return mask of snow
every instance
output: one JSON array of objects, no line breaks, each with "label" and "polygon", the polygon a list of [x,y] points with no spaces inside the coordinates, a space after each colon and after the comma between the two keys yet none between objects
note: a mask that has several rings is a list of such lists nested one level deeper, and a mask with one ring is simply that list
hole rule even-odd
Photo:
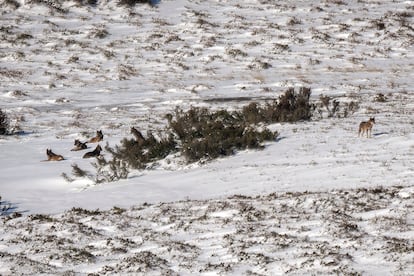
[{"label": "snow", "polygon": [[[4,215],[0,232],[0,275],[31,274],[120,274],[239,275],[332,274],[405,275],[414,274],[414,244],[413,209],[414,203],[413,60],[413,3],[409,1],[213,1],[163,0],[155,7],[140,5],[130,9],[116,5],[115,1],[102,0],[94,7],[75,1],[55,1],[69,12],[60,13],[44,4],[21,0],[17,10],[7,1],[0,1],[0,108],[8,114],[19,135],[0,136],[0,193],[2,204],[10,204],[12,210]],[[186,164],[176,154],[161,161],[151,170],[133,171],[127,180],[96,185],[86,178],[69,183],[61,175],[70,174],[72,163],[91,170],[91,160],[82,159],[83,152],[71,152],[74,139],[86,140],[102,128],[105,144],[116,145],[123,137],[130,137],[130,127],[134,126],[143,131],[161,129],[166,123],[165,115],[177,107],[203,106],[233,110],[250,102],[276,98],[289,87],[312,87],[312,101],[316,103],[321,95],[333,97],[342,103],[357,102],[360,109],[344,118],[316,118],[307,122],[273,124],[268,127],[281,133],[277,141],[267,143],[264,149],[240,151],[234,156],[205,163]],[[373,115],[376,120],[372,138],[357,137],[358,124]],[[44,162],[48,147],[66,158],[60,162]],[[387,97],[384,102],[374,100],[380,92]],[[12,212],[20,212],[22,217],[14,218]]]}]

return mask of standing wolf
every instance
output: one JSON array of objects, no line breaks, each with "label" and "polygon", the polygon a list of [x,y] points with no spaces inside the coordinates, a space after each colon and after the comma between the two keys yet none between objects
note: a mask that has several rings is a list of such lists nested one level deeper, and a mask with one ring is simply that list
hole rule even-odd
[{"label": "standing wolf", "polygon": [[368,120],[369,121],[363,122],[361,122],[359,126],[359,130],[358,135],[359,137],[364,135],[365,132],[367,137],[367,138],[372,136],[372,128],[375,123],[375,118],[373,117]]}]

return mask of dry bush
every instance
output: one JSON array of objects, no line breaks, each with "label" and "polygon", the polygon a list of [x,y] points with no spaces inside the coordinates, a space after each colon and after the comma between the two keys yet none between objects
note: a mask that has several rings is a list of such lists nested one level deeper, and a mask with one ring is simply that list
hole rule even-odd
[{"label": "dry bush", "polygon": [[337,112],[339,108],[339,101],[335,100],[337,99],[332,100],[331,97],[322,95],[320,97],[320,103],[328,112],[328,117],[334,117]]},{"label": "dry bush", "polygon": [[77,6],[88,6],[86,5],[92,6],[96,6],[98,2],[98,0],[75,0],[73,1],[79,5]]},{"label": "dry bush", "polygon": [[358,103],[354,101],[346,102],[342,103],[336,99],[332,99],[331,97],[327,96],[321,95],[319,99],[319,101],[316,105],[317,112],[319,113],[320,118],[324,118],[324,113],[327,113],[327,117],[330,118],[334,117],[339,118],[345,118],[354,113],[359,109],[359,105]]},{"label": "dry bush", "polygon": [[9,220],[21,217],[22,216],[21,212],[16,212],[16,206],[12,206],[14,205],[7,201],[3,201],[1,195],[0,197],[0,216],[1,220],[3,223],[8,221]]},{"label": "dry bush", "polygon": [[126,80],[130,79],[130,78],[138,75],[139,74],[137,69],[134,66],[126,64],[122,64],[118,65],[118,79],[121,80]]},{"label": "dry bush", "polygon": [[0,76],[5,77],[3,78],[14,79],[19,79],[23,77],[24,75],[24,73],[22,71],[9,69],[7,68],[0,68]]},{"label": "dry bush", "polygon": [[131,7],[135,6],[137,4],[147,4],[145,3],[149,4],[151,2],[148,0],[119,0],[118,3],[118,5],[122,6]]},{"label": "dry bush", "polygon": [[247,57],[248,55],[247,53],[239,49],[231,48],[229,49],[227,49],[226,52],[228,55],[234,58],[239,57]]},{"label": "dry bush", "polygon": [[126,160],[123,160],[113,156],[111,160],[107,160],[102,156],[95,158],[97,162],[92,164],[96,169],[96,173],[94,179],[92,179],[95,183],[112,182],[117,181],[121,179],[125,179],[128,177],[129,173],[127,162]]},{"label": "dry bush", "polygon": [[108,36],[109,34],[110,33],[106,30],[105,26],[96,26],[90,31],[88,37],[91,38],[95,38],[102,39]]},{"label": "dry bush", "polygon": [[67,13],[68,11],[62,7],[62,5],[59,1],[45,0],[30,0],[26,1],[27,4],[42,5],[47,7],[52,11],[54,11],[63,14]]},{"label": "dry bush", "polygon": [[288,20],[287,25],[289,26],[300,25],[302,23],[301,20],[295,17],[292,17]]},{"label": "dry bush", "polygon": [[9,119],[6,113],[4,112],[0,109],[0,135],[5,135],[9,133],[9,127],[10,127],[9,123]]},{"label": "dry bush", "polygon": [[0,8],[6,10],[9,8],[13,10],[14,10],[18,9],[21,5],[18,1],[14,0],[5,0],[1,2],[0,3]]},{"label": "dry bush", "polygon": [[4,216],[5,215],[12,209],[11,205],[7,203],[2,201],[2,197],[0,195],[0,216]]},{"label": "dry bush", "polygon": [[382,93],[379,93],[375,96],[374,101],[377,102],[386,102],[388,100],[386,96]]}]

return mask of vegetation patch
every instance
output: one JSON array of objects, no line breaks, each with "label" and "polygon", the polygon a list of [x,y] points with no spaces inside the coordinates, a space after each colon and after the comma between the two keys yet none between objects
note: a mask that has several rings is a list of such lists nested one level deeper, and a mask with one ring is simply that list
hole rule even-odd
[{"label": "vegetation patch", "polygon": [[9,213],[9,212],[12,208],[11,205],[6,202],[2,201],[2,197],[0,195],[0,216],[3,216]]},{"label": "vegetation patch", "polygon": [[262,142],[275,139],[277,135],[266,128],[260,130],[243,119],[244,116],[239,112],[229,112],[225,110],[220,110],[211,112],[206,108],[192,108],[187,111],[177,109],[174,115],[169,114],[169,125],[175,135],[177,135],[180,142],[180,149],[182,153],[189,162],[195,162],[206,159],[208,160],[230,155],[234,154],[236,150],[241,150],[249,148],[262,148]]},{"label": "vegetation patch", "polygon": [[243,108],[239,115],[241,119],[252,124],[264,123],[293,122],[311,120],[314,109],[314,105],[310,103],[311,88],[301,87],[297,93],[294,88],[290,88],[278,98],[263,105],[259,105],[257,102],[253,102]]},{"label": "vegetation patch", "polygon": [[0,217],[2,222],[5,222],[9,220],[21,217],[23,215],[19,212],[16,212],[16,206],[13,206],[11,203],[7,201],[3,201],[1,195],[0,198]]},{"label": "vegetation patch", "polygon": [[[171,154],[179,153],[188,163],[203,162],[235,154],[238,150],[253,149],[262,149],[265,141],[275,141],[279,134],[268,129],[265,124],[280,122],[295,122],[311,119],[315,107],[310,102],[311,89],[302,87],[297,92],[292,87],[273,101],[262,104],[253,102],[236,111],[221,110],[212,110],[200,107],[192,107],[188,110],[184,110],[177,107],[173,113],[167,114],[168,123],[165,129],[158,131],[157,137],[151,132],[147,133],[146,138],[140,133],[136,139],[124,138],[118,146],[110,147],[107,143],[105,150],[111,154],[112,158],[108,160],[100,156],[93,165],[96,170],[95,174],[82,170],[76,164],[72,165],[73,170],[72,174],[76,177],[87,177],[96,183],[109,182],[127,178],[131,169],[150,169],[159,161]],[[75,180],[63,173],[64,178],[70,181]]]},{"label": "vegetation patch", "polygon": [[122,6],[131,7],[135,6],[137,4],[149,4],[152,2],[149,0],[118,0],[118,5]]},{"label": "vegetation patch", "polygon": [[4,111],[0,109],[0,135],[5,135],[9,133],[9,119],[7,115]]},{"label": "vegetation patch", "polygon": [[323,118],[325,113],[328,118],[345,118],[354,113],[359,109],[359,105],[358,102],[353,101],[342,103],[336,99],[332,99],[331,97],[327,96],[321,95],[318,102],[315,107],[321,119],[322,118]]}]

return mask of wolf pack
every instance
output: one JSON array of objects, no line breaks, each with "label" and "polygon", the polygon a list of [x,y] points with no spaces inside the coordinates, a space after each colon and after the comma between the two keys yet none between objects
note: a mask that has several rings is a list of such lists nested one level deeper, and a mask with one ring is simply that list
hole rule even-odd
[{"label": "wolf pack", "polygon": [[[99,157],[101,156],[102,148],[99,143],[99,142],[103,141],[104,137],[102,130],[97,130],[95,136],[84,142],[80,141],[79,139],[75,139],[74,146],[70,151],[82,151],[88,149],[88,144],[94,143],[98,143],[98,144],[93,151],[86,152],[83,156],[83,158],[88,158]],[[136,141],[140,146],[145,143],[146,139],[144,137],[141,132],[134,127],[131,127],[131,133],[135,138]],[[66,159],[62,155],[54,153],[50,148],[46,150],[47,157],[47,161],[61,161]]]},{"label": "wolf pack", "polygon": [[[102,147],[100,146],[99,142],[103,141],[104,136],[102,130],[97,130],[95,136],[89,139],[88,141],[82,142],[78,139],[75,139],[74,146],[70,151],[80,151],[88,149],[88,143],[98,143],[98,144],[93,151],[87,152],[83,155],[83,158],[88,158],[97,157],[101,156]],[[365,134],[367,138],[372,137],[372,129],[375,123],[375,117],[370,117],[368,121],[364,121],[359,124],[358,137],[363,137]],[[136,142],[141,145],[146,142],[146,140],[140,131],[138,131],[135,127],[131,127],[131,133],[135,138]],[[46,150],[47,157],[47,161],[61,161],[66,159],[61,155],[55,153],[50,149]]]},{"label": "wolf pack", "polygon": [[[74,143],[74,147],[70,150],[73,151],[80,151],[88,149],[88,143],[98,143],[102,141],[103,141],[104,136],[102,130],[98,130],[97,132],[96,130],[96,135],[88,140],[89,141],[82,142],[78,139],[75,139]],[[47,161],[61,161],[66,159],[62,156],[62,155],[54,153],[51,149],[47,149],[46,151],[47,157]],[[102,148],[99,143],[93,151],[86,152],[83,156],[83,158],[87,158],[98,157],[101,155]]]}]

